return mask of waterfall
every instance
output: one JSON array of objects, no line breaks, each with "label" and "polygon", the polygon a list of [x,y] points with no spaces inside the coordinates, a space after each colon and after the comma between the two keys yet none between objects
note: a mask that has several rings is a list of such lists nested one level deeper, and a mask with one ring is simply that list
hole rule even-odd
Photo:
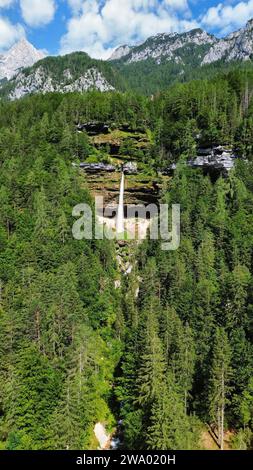
[{"label": "waterfall", "polygon": [[119,235],[124,233],[124,172],[122,172],[122,175],[120,189],[120,195],[118,209],[117,217],[116,230],[117,234]]},{"label": "waterfall", "polygon": [[100,449],[100,450],[104,450],[108,448],[109,447],[111,443],[111,439],[110,435],[107,435],[106,430],[103,424],[99,423],[98,422],[95,426],[94,431],[96,437],[99,443]]}]

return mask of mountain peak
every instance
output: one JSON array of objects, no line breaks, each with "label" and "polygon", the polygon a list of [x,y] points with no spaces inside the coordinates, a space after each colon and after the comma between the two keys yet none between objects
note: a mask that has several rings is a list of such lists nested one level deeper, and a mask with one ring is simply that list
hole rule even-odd
[{"label": "mountain peak", "polygon": [[13,48],[19,45],[21,46],[25,46],[34,47],[26,38],[26,37],[21,38],[17,43],[16,43],[11,47]]},{"label": "mountain peak", "polygon": [[253,18],[252,18],[249,20],[248,21],[246,25],[246,29],[252,29],[253,27]]},{"label": "mountain peak", "polygon": [[252,60],[253,54],[253,41],[252,37],[253,27],[253,19],[250,19],[244,27],[230,34],[224,38],[218,38],[211,34],[200,28],[196,28],[185,32],[159,33],[146,39],[143,43],[133,46],[122,46],[117,49],[110,60],[121,60],[122,66],[144,61],[151,60],[158,65],[168,62],[181,67],[180,73],[184,73],[183,68],[187,65],[191,65],[193,60],[195,64],[200,66],[224,60],[226,62]]},{"label": "mountain peak", "polygon": [[253,41],[252,36],[253,22],[253,18],[247,22],[245,27],[238,30],[230,34],[223,39],[218,40],[206,55],[203,60],[202,65],[211,63],[216,62],[220,60],[224,60],[225,62],[238,61],[247,61],[252,59],[253,53]]},{"label": "mountain peak", "polygon": [[118,60],[123,58],[123,61],[127,64],[143,61],[150,59],[155,61],[159,65],[164,60],[169,61],[173,61],[177,64],[183,64],[183,60],[181,56],[184,54],[183,49],[187,47],[195,48],[197,54],[200,55],[203,53],[199,46],[206,48],[210,47],[217,41],[215,37],[211,35],[199,28],[193,30],[181,33],[176,32],[168,33],[159,33],[147,39],[142,43],[138,45],[129,47],[130,46],[122,46],[116,50],[110,60]]},{"label": "mountain peak", "polygon": [[108,60],[111,61],[115,60],[119,60],[123,57],[124,57],[129,54],[132,48],[131,46],[125,44],[125,45],[120,46],[115,49],[113,53]]},{"label": "mountain peak", "polygon": [[17,74],[19,70],[25,67],[29,67],[38,61],[44,58],[45,54],[41,51],[37,50],[26,38],[22,38],[21,40],[13,45],[9,51],[8,51],[0,57],[0,80],[5,78],[9,80],[15,75]]}]

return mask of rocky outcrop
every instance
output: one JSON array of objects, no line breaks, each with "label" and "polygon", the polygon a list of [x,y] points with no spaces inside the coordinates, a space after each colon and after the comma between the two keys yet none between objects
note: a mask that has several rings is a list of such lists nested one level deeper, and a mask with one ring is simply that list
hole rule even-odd
[{"label": "rocky outcrop", "polygon": [[86,172],[91,174],[106,173],[111,173],[116,171],[118,169],[113,165],[102,163],[81,163],[80,166],[80,168]]},{"label": "rocky outcrop", "polygon": [[101,134],[108,134],[109,132],[109,126],[106,124],[102,122],[97,122],[93,121],[95,122],[79,123],[77,126],[77,130],[81,132],[83,131],[87,132],[88,135],[93,136]]},{"label": "rocky outcrop", "polygon": [[137,175],[138,173],[138,166],[136,162],[129,162],[123,165],[115,165],[103,163],[89,163],[83,162],[85,163],[80,163],[80,168],[86,172],[92,174],[99,174],[103,172],[108,173],[116,172],[116,171],[120,172],[122,171],[127,175]]},{"label": "rocky outcrop", "polygon": [[138,166],[136,162],[129,162],[125,164],[124,163],[122,170],[123,168],[123,172],[128,175],[133,175],[138,174]]},{"label": "rocky outcrop", "polygon": [[251,60],[253,53],[253,20],[250,20],[245,27],[236,32],[231,34],[224,39],[221,39],[214,44],[209,51],[205,56],[202,62],[202,65],[211,63],[215,62],[219,60],[225,60],[226,62],[230,62],[235,60],[242,61]]},{"label": "rocky outcrop", "polygon": [[208,169],[212,170],[212,169],[223,172],[227,172],[231,170],[234,166],[236,157],[233,153],[232,149],[220,146],[209,149],[199,149],[198,156],[194,159],[188,161],[188,165],[193,168],[201,168]]},{"label": "rocky outcrop", "polygon": [[227,62],[251,60],[253,55],[253,20],[250,20],[245,27],[231,34],[224,38],[217,38],[200,29],[195,29],[191,31],[183,33],[159,34],[149,38],[142,44],[135,46],[123,46],[117,49],[110,60],[119,61],[120,64],[127,65],[152,59],[159,65],[165,61],[170,61],[175,64],[182,65],[181,73],[184,73],[184,67],[186,63],[201,66],[222,60]]},{"label": "rocky outcrop", "polygon": [[189,46],[196,47],[197,54],[200,54],[199,46],[211,46],[216,43],[217,39],[213,36],[200,29],[196,29],[185,33],[158,34],[155,36],[148,38],[143,44],[129,48],[129,52],[126,55],[127,48],[125,45],[120,58],[124,57],[124,63],[129,64],[151,59],[155,60],[158,65],[161,63],[162,59],[173,61],[178,64],[184,64],[181,54],[182,50],[185,46]]},{"label": "rocky outcrop", "polygon": [[37,49],[25,39],[23,39],[16,44],[5,54],[1,55],[0,60],[0,80],[5,79],[9,80],[19,72],[22,68],[29,67],[33,65],[38,61],[44,58],[45,54]]},{"label": "rocky outcrop", "polygon": [[113,53],[108,60],[110,61],[119,60],[123,57],[129,54],[131,50],[132,47],[127,45],[122,45],[124,46],[119,46]]},{"label": "rocky outcrop", "polygon": [[[147,151],[150,146],[150,140],[143,128],[141,133],[139,130],[134,130],[129,126],[127,131],[122,130],[120,125],[119,128],[111,131],[106,129],[106,132],[98,133],[97,135],[91,136],[90,142],[99,150],[105,151],[110,154],[111,157],[117,157],[118,160],[125,161],[134,160],[135,156],[132,150],[129,155],[128,152],[129,143],[131,148],[141,151],[144,153]],[[113,128],[113,123],[109,126]]]},{"label": "rocky outcrop", "polygon": [[[85,180],[93,196],[104,196],[104,204],[114,207],[118,204],[120,183],[121,179],[121,170],[119,166],[117,171],[105,171],[103,167],[96,167],[92,165],[88,171],[88,169],[80,168],[81,174],[85,175]],[[130,205],[142,204],[146,205],[157,202],[159,198],[160,181],[162,177],[155,177],[138,174],[139,175],[127,175],[125,181],[125,194],[124,196],[125,204]]]},{"label": "rocky outcrop", "polygon": [[114,89],[105,78],[100,71],[93,67],[87,70],[83,75],[69,83],[70,79],[69,72],[66,71],[64,82],[56,82],[46,71],[42,65],[29,74],[24,73],[22,72],[17,75],[13,82],[14,89],[10,92],[9,97],[12,100],[19,99],[28,94],[55,92],[65,93],[78,91],[79,92],[83,92],[94,89],[104,92],[114,90]]},{"label": "rocky outcrop", "polygon": [[[222,146],[217,146],[210,148],[202,148],[198,149],[197,157],[191,159],[186,162],[188,166],[195,169],[200,168],[208,172],[213,172],[223,173],[225,176],[229,171],[234,168],[236,156],[233,152],[233,148]],[[173,174],[177,167],[177,163],[173,163],[166,169],[162,173],[166,175]]]}]

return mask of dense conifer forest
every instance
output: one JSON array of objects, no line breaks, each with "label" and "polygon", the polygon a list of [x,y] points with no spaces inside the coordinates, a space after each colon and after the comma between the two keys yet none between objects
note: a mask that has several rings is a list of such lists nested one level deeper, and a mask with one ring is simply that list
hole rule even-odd
[{"label": "dense conifer forest", "polygon": [[[253,73],[246,69],[236,69],[214,77],[176,85],[150,98],[126,92],[71,94],[52,94],[32,96],[16,102],[0,102],[0,440],[1,450],[97,449],[98,444],[93,433],[95,423],[103,422],[111,433],[121,420],[121,446],[126,449],[203,449],[202,434],[209,426],[216,431],[219,445],[223,447],[225,433],[231,433],[230,448],[251,449],[253,440],[253,103]],[[72,236],[72,207],[83,202],[93,204],[93,200],[81,176],[73,165],[88,160],[95,151],[86,133],[77,133],[76,124],[84,121],[102,121],[115,128],[126,124],[133,129],[143,128],[149,133],[151,144],[145,161],[153,172],[177,162],[177,168],[160,195],[163,202],[181,204],[181,247],[174,252],[162,250],[160,242],[147,240],[134,249],[135,267],[130,275],[122,280],[122,289],[114,289],[118,273],[115,241],[77,241]],[[226,176],[204,174],[202,170],[188,168],[185,162],[196,155],[198,146],[220,145],[232,146],[237,156],[235,168]],[[96,151],[96,158],[104,161],[105,155]],[[139,283],[139,296],[135,295],[136,283]]]}]

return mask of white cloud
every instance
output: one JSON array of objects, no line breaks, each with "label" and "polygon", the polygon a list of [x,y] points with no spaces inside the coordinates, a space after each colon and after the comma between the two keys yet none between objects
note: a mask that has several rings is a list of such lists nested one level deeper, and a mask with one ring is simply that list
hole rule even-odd
[{"label": "white cloud", "polygon": [[15,0],[0,0],[0,8],[7,8],[11,6],[11,4],[13,4]]},{"label": "white cloud", "polygon": [[61,38],[61,48],[60,53],[63,54],[78,50],[82,50],[88,52],[92,57],[99,58],[107,58],[115,47],[121,44],[132,43],[143,40],[152,35],[163,32],[185,31],[197,26],[197,22],[190,19],[189,11],[188,0],[126,0],[122,1],[116,0],[67,0],[72,10],[72,16],[67,24],[67,33]]},{"label": "white cloud", "polygon": [[55,13],[56,9],[56,5],[55,0],[20,0],[20,5],[23,19],[29,26],[36,27],[45,25],[49,23],[53,20]]},{"label": "white cloud", "polygon": [[14,43],[26,35],[23,27],[19,24],[13,24],[6,18],[0,16],[0,51],[2,52],[11,47]]},{"label": "white cloud", "polygon": [[165,2],[167,5],[175,10],[184,10],[188,9],[188,1],[186,0],[166,0],[166,2]]},{"label": "white cloud", "polygon": [[68,0],[68,3],[71,9],[72,9],[74,13],[78,13],[82,8],[82,6],[83,0]]},{"label": "white cloud", "polygon": [[205,15],[202,18],[202,23],[204,27],[208,27],[213,29],[217,29],[221,31],[221,33],[225,34],[238,28],[244,26],[247,21],[253,17],[253,0],[237,2],[234,6],[230,5],[224,5],[223,3],[219,3],[216,7],[209,8]]}]

